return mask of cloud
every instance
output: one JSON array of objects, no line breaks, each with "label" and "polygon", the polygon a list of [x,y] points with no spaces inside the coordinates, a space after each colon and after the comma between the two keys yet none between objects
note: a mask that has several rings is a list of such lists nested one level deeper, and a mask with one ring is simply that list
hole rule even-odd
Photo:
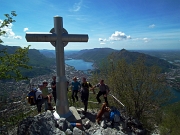
[{"label": "cloud", "polygon": [[148,28],[154,28],[156,26],[153,24],[148,26],[150,27]]},{"label": "cloud", "polygon": [[136,41],[144,41],[146,43],[150,41],[152,39],[148,38],[135,38],[131,40]]},{"label": "cloud", "polygon": [[20,36],[15,36],[12,38],[17,39],[22,39],[22,37]]},{"label": "cloud", "polygon": [[73,7],[72,11],[76,12],[80,10],[81,9],[82,1],[83,0],[78,1],[80,2],[74,4]]},{"label": "cloud", "polygon": [[101,42],[100,44],[102,45],[107,43]]},{"label": "cloud", "polygon": [[24,32],[30,30],[28,28],[24,28]]},{"label": "cloud", "polygon": [[[12,26],[11,22],[9,25],[2,28],[1,27],[1,31],[5,31],[7,33],[4,35],[2,35],[2,37],[7,38],[20,39],[22,39],[22,37],[17,35],[16,36],[12,29],[13,24]],[[2,23],[1,19],[0,22],[1,23]]]},{"label": "cloud", "polygon": [[105,39],[99,38],[99,41],[108,41]]},{"label": "cloud", "polygon": [[117,31],[115,31],[115,33],[110,36],[112,37],[109,37],[109,40],[116,41],[126,39],[131,39],[131,37],[126,35],[125,33]]},{"label": "cloud", "polygon": [[142,40],[146,43],[150,41],[150,39],[148,38],[143,38]]},{"label": "cloud", "polygon": [[132,40],[136,41],[141,40],[143,39],[137,38],[133,38]]}]

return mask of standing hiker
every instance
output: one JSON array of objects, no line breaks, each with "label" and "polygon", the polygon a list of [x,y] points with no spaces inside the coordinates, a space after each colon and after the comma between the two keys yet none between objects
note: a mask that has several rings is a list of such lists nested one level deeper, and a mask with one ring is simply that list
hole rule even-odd
[{"label": "standing hiker", "polygon": [[75,101],[75,97],[78,102],[78,96],[77,95],[79,90],[81,86],[79,82],[78,82],[76,77],[74,77],[73,80],[72,84],[71,82],[72,88],[72,94],[73,104]]},{"label": "standing hiker", "polygon": [[42,103],[43,105],[46,101],[48,105],[49,106],[45,109],[48,110],[54,110],[54,109],[51,104],[50,99],[50,97],[46,96],[43,95],[42,91],[44,86],[42,85],[44,84],[39,84],[38,87],[37,91],[35,97],[36,95],[37,107],[38,113],[41,113]]},{"label": "standing hiker", "polygon": [[90,86],[92,89],[90,89],[94,91],[93,87],[90,83],[86,81],[86,78],[83,78],[82,80],[83,82],[81,84],[81,99],[84,104],[84,114],[86,114],[87,110],[88,102],[89,94],[89,90]]},{"label": "standing hiker", "polygon": [[53,81],[51,83],[52,92],[54,99],[55,105],[56,103],[56,76],[54,76],[52,77]]},{"label": "standing hiker", "polygon": [[[51,100],[51,96],[49,94],[47,84],[48,86],[48,82],[45,80],[44,79],[43,84],[42,93],[44,98],[47,98],[45,97],[50,98],[50,102]],[[48,102],[46,100],[44,105],[46,106],[44,107],[46,112],[48,109]]]},{"label": "standing hiker", "polygon": [[104,82],[104,80],[100,80],[100,83],[96,84],[93,88],[94,88],[98,87],[99,89],[99,91],[96,97],[96,98],[99,104],[100,102],[101,104],[100,96],[103,95],[104,97],[104,99],[106,103],[107,106],[108,104],[107,96],[110,90],[109,89],[108,84],[107,86]]}]

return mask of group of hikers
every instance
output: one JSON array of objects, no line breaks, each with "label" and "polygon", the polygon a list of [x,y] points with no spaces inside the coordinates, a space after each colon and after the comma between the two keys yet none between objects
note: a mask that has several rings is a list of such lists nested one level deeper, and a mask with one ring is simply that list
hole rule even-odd
[{"label": "group of hikers", "polygon": [[[104,82],[104,80],[99,80],[101,81],[97,84],[93,86],[90,82],[87,81],[85,77],[82,78],[82,82],[80,83],[77,79],[77,77],[74,77],[72,82],[70,84],[67,80],[67,91],[69,91],[69,87],[71,88],[72,94],[72,100],[74,104],[76,99],[76,101],[79,101],[78,97],[78,93],[80,93],[81,97],[81,102],[83,102],[84,106],[84,114],[86,114],[88,105],[89,93],[90,90],[92,90],[95,95],[95,90],[94,90],[97,86],[99,89],[99,91],[96,97],[97,100],[99,104],[101,103],[100,96],[104,95],[103,96],[106,104],[107,106],[108,104],[107,96],[109,92],[109,87]],[[39,83],[38,88],[35,95],[37,103],[37,109],[38,113],[41,113],[41,109],[43,104],[45,104],[45,111],[50,110],[54,110],[54,109],[51,104],[52,98],[54,98],[54,102],[56,103],[56,76],[53,76],[52,78],[51,87],[48,88],[48,83],[45,79],[40,85]]]},{"label": "group of hikers", "polygon": [[78,92],[80,92],[81,98],[81,100],[84,104],[84,114],[86,114],[87,110],[89,95],[89,90],[92,90],[95,95],[95,93],[94,88],[98,87],[99,89],[99,91],[96,97],[97,100],[100,105],[101,102],[100,97],[102,94],[104,98],[107,105],[108,105],[107,94],[108,96],[109,91],[109,87],[104,82],[104,80],[99,80],[101,81],[97,84],[93,86],[89,81],[88,83],[85,77],[82,78],[82,83],[78,82],[76,77],[74,77],[72,83],[70,84],[72,92],[72,98],[74,103],[75,101],[75,97],[78,102]]}]

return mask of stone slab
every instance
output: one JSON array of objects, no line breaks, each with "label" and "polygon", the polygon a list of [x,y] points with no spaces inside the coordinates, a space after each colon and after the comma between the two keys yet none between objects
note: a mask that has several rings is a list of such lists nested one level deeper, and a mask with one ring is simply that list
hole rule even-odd
[{"label": "stone slab", "polygon": [[[69,122],[75,122],[73,123],[81,122],[81,118],[78,112],[77,113],[77,109],[73,106],[69,107],[69,113],[70,113],[69,117],[68,117],[65,119]],[[60,119],[60,117],[57,113],[56,110],[53,114],[56,120]]]}]

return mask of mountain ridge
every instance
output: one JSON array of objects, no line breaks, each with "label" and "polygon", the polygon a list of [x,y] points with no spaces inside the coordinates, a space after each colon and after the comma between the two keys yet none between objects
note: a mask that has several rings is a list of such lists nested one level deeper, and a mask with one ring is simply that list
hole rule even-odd
[{"label": "mountain ridge", "polygon": [[[139,57],[143,55],[143,56],[145,59],[145,63],[148,67],[149,66],[155,65],[161,67],[163,72],[167,71],[170,68],[175,68],[176,66],[170,63],[165,60],[146,54],[134,51],[128,51],[125,49],[120,50],[116,50],[111,48],[96,48],[92,49],[85,49],[78,51],[72,51],[67,53],[65,50],[65,58],[82,59],[85,61],[89,61],[93,62],[95,66],[99,67],[101,63],[102,60],[106,61],[110,55],[114,55],[116,59],[117,60],[121,59],[125,59],[127,61],[125,62],[131,63],[135,61]],[[54,55],[55,57],[55,50],[49,50],[43,49],[43,51],[41,50],[33,49],[29,49],[28,54],[30,60],[28,64],[34,67],[42,67],[46,69],[51,65],[53,65],[55,64],[55,60]],[[9,46],[1,45],[0,43],[0,50],[7,48],[8,53],[12,53],[19,47],[17,46]],[[51,57],[53,54],[54,56],[52,57]],[[47,54],[50,54],[50,56],[49,55]]]},{"label": "mountain ridge", "polygon": [[120,50],[116,50],[109,48],[96,48],[92,49],[89,49],[83,50],[75,54],[68,56],[74,59],[82,59],[86,61],[90,61],[94,62],[95,65],[100,66],[102,60],[107,61],[109,56],[114,54],[115,60],[125,59],[128,64],[135,62],[139,57],[144,57],[146,66],[152,66],[154,65],[160,67],[162,70],[162,72],[168,71],[169,68],[176,68],[176,66],[170,63],[165,60],[158,58],[157,57],[142,53],[133,51],[128,51],[125,49]]},{"label": "mountain ridge", "polygon": [[[40,53],[40,51],[35,49],[29,49],[28,51],[29,63],[28,61],[27,65],[32,66],[32,69],[24,69],[23,68],[22,73],[24,76],[33,77],[39,75],[44,75],[42,74],[50,73],[51,71],[50,66],[51,66],[55,64],[55,59],[53,58],[49,58]],[[6,48],[7,49],[7,53],[12,54],[19,48],[21,47],[17,46],[9,46],[0,44],[0,50],[2,50]]]}]

